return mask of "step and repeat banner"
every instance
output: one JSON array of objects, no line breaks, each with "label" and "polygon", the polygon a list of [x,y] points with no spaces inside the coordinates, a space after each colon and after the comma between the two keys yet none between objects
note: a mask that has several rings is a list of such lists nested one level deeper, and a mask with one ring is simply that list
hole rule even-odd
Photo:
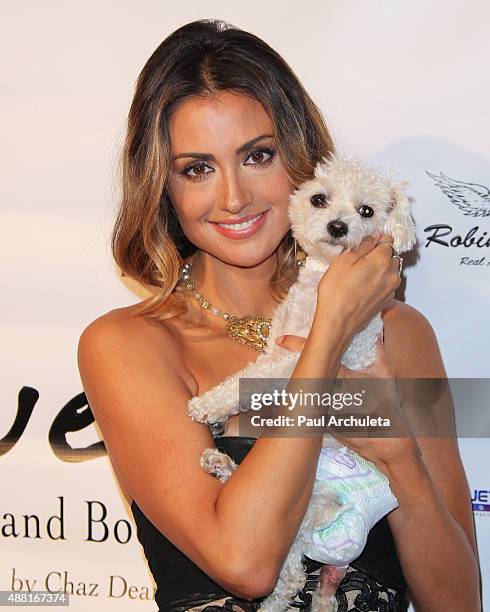
[{"label": "step and repeat banner", "polygon": [[[321,108],[340,151],[362,157],[383,169],[394,168],[409,185],[417,231],[418,247],[406,262],[399,297],[418,309],[430,320],[438,339],[449,378],[489,378],[490,238],[490,105],[488,24],[490,7],[484,3],[403,2],[309,1],[287,7],[279,1],[236,3],[193,1],[180,6],[157,0],[80,2],[47,1],[4,5],[2,47],[2,176],[0,263],[3,292],[1,325],[0,504],[0,591],[41,590],[69,592],[71,610],[155,610],[154,585],[137,538],[131,514],[115,482],[100,434],[83,393],[76,362],[77,340],[86,325],[104,312],[140,301],[147,295],[135,284],[123,283],[110,257],[109,239],[119,196],[117,165],[135,81],[143,64],[162,39],[186,21],[217,16],[262,37],[285,57]],[[479,401],[476,426],[458,440],[470,487],[479,547],[486,610],[490,610],[490,495],[488,417],[486,399],[455,397],[459,419]]]}]

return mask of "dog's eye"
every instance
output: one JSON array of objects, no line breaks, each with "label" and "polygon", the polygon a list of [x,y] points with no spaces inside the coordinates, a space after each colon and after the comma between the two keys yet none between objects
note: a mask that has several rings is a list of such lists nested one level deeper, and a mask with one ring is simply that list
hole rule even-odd
[{"label": "dog's eye", "polygon": [[364,204],[358,208],[358,210],[359,214],[363,217],[372,217],[374,213],[374,211],[371,207]]},{"label": "dog's eye", "polygon": [[319,193],[311,196],[310,199],[311,204],[316,207],[325,207],[327,204],[327,198],[325,194],[323,193]]}]

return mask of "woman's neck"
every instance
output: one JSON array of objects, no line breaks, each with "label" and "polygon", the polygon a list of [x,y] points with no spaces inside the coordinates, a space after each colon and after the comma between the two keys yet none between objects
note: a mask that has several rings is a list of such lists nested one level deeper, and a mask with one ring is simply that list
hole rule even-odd
[{"label": "woman's neck", "polygon": [[241,317],[250,314],[271,317],[278,304],[270,292],[270,280],[276,269],[276,258],[275,253],[259,265],[249,268],[234,266],[223,262],[201,251],[197,251],[191,259],[192,263],[191,278],[195,288],[219,310]]}]

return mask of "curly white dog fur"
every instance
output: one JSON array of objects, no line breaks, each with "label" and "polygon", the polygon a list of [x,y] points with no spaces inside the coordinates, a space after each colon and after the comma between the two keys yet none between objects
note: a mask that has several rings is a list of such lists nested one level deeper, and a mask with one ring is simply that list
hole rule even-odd
[{"label": "curly white dog fur", "polygon": [[[403,191],[406,182],[397,182],[374,171],[358,159],[351,160],[333,155],[317,165],[314,178],[302,184],[291,196],[288,210],[293,235],[307,254],[306,260],[288,294],[274,312],[270,335],[265,349],[257,359],[213,388],[189,401],[188,413],[194,420],[214,425],[226,422],[229,416],[251,408],[239,404],[239,378],[290,378],[300,354],[279,347],[275,341],[277,337],[288,334],[308,337],[316,307],[317,285],[332,261],[340,252],[358,246],[363,238],[379,230],[394,237],[394,249],[399,253],[409,250],[415,242],[415,229],[408,200]],[[343,504],[328,484],[317,479],[304,519],[281,571],[277,585],[259,610],[281,612],[289,608],[288,603],[298,590],[304,586],[305,577],[301,560],[312,533],[319,525],[326,524]],[[364,369],[374,362],[376,354],[376,340],[384,327],[379,313],[352,341],[342,358],[342,363],[352,369]],[[216,475],[224,483],[237,467],[227,456],[214,449],[205,449],[201,463],[205,470]],[[333,597],[326,598],[317,590],[312,610],[331,610]],[[339,444],[330,436],[324,435],[323,446],[337,448]],[[336,564],[341,568],[362,552],[365,542],[353,557],[341,560]],[[385,499],[381,516],[378,509],[373,510],[377,520],[396,505],[387,508]],[[385,477],[371,463],[374,476]]]}]

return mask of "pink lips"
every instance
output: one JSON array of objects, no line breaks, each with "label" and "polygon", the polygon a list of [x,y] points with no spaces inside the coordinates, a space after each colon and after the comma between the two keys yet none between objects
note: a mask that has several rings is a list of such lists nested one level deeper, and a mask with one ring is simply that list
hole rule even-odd
[{"label": "pink lips", "polygon": [[213,222],[212,225],[217,231],[227,237],[234,239],[243,239],[251,236],[256,233],[265,222],[268,211],[264,211],[251,226],[241,230],[237,230],[223,227]]}]

